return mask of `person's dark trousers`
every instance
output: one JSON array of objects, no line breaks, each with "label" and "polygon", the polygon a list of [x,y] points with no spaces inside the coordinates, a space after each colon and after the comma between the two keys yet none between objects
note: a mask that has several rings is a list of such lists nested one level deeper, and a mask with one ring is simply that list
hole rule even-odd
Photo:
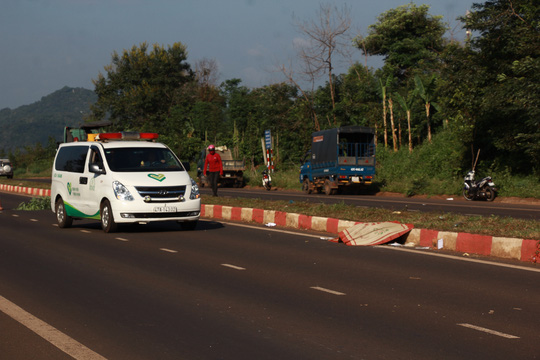
[{"label": "person's dark trousers", "polygon": [[219,176],[219,172],[208,172],[209,176],[209,180],[212,188],[213,194],[215,196],[217,196],[218,182]]}]

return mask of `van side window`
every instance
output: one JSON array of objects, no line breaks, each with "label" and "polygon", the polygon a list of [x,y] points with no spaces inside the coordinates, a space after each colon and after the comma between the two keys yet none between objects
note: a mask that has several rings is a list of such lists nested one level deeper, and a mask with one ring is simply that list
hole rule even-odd
[{"label": "van side window", "polygon": [[84,172],[84,166],[86,158],[88,151],[88,146],[68,146],[64,147],[61,147],[58,153],[56,160],[55,166],[55,170],[82,173]]},{"label": "van side window", "polygon": [[100,153],[97,147],[93,146],[91,148],[90,156],[90,160],[89,164],[96,164],[101,168],[103,168],[103,161]]}]

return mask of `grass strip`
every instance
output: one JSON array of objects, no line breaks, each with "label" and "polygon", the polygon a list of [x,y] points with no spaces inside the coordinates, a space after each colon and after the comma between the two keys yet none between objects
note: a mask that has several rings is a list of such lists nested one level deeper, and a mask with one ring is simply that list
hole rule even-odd
[{"label": "grass strip", "polygon": [[540,222],[535,220],[520,219],[496,216],[485,217],[464,215],[444,212],[422,212],[396,211],[374,208],[362,208],[342,203],[329,205],[295,201],[294,202],[280,200],[274,201],[223,196],[217,197],[202,195],[202,204],[253,208],[303,214],[310,216],[328,217],[359,222],[373,222],[396,221],[403,223],[413,224],[417,228],[453,232],[463,232],[467,233],[500,237],[540,240]]}]

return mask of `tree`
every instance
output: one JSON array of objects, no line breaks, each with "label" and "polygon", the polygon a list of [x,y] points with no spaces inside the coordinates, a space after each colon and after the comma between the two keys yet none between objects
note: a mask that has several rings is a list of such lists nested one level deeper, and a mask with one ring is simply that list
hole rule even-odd
[{"label": "tree", "polygon": [[445,46],[443,36],[446,30],[446,26],[442,21],[442,16],[432,16],[428,15],[429,6],[425,5],[416,6],[412,3],[392,9],[380,15],[376,24],[370,26],[368,36],[364,37],[360,36],[355,39],[355,44],[364,54],[384,56],[386,72],[394,75],[398,80],[402,81],[411,75],[411,69],[421,69],[426,72],[438,66],[437,55]]},{"label": "tree", "polygon": [[400,93],[395,93],[394,95],[402,108],[406,113],[407,118],[408,130],[408,145],[409,153],[413,152],[412,138],[411,125],[412,118],[411,111],[416,94],[416,89],[411,92],[407,92],[407,99],[403,98]]},{"label": "tree", "polygon": [[431,106],[438,110],[439,106],[437,103],[433,102],[434,98],[435,83],[436,77],[432,74],[424,86],[424,83],[417,74],[414,79],[415,81],[416,91],[419,96],[424,100],[426,116],[427,121],[428,141],[430,144],[432,141],[432,132],[430,119],[431,113]]},{"label": "tree", "polygon": [[339,86],[336,87],[336,91],[339,95],[336,105],[336,111],[339,117],[342,120],[341,125],[358,125],[377,128],[377,120],[379,119],[380,107],[380,101],[379,99],[377,81],[373,75],[372,70],[356,62],[349,68],[348,73],[343,76]]},{"label": "tree", "polygon": [[197,83],[200,92],[199,96],[200,100],[205,101],[211,101],[216,98],[219,94],[217,87],[217,83],[219,76],[219,68],[216,60],[204,58],[195,62],[195,79]]},{"label": "tree", "polygon": [[166,48],[155,43],[151,50],[145,42],[128,50],[124,50],[120,56],[116,51],[112,56],[112,64],[105,66],[105,75],[100,73],[97,79],[93,81],[98,100],[92,107],[93,118],[100,119],[110,116],[116,127],[122,129],[159,128],[168,115],[171,108],[179,102],[177,96],[180,89],[186,84],[194,80],[190,65],[186,62],[187,56],[186,46],[178,42]]},{"label": "tree", "polygon": [[314,100],[313,95],[314,97],[314,80],[313,73],[310,73],[310,77],[312,86],[312,90],[310,91],[303,90],[300,84],[295,78],[294,73],[289,66],[289,69],[284,65],[280,65],[279,69],[287,79],[288,82],[294,85],[301,94],[304,101],[304,103],[308,105],[309,112],[309,116],[313,123],[313,131],[320,131],[321,129],[320,123],[318,119],[317,113],[315,109]]},{"label": "tree", "polygon": [[[302,44],[299,48],[299,56],[303,65],[303,73],[307,75],[312,79],[322,74],[327,73],[332,105],[332,109],[335,110],[335,90],[333,81],[334,59],[334,55],[342,55],[346,54],[346,48],[350,45],[345,41],[351,24],[350,14],[350,10],[346,5],[339,9],[328,4],[321,4],[318,13],[318,19],[310,21],[305,21],[297,23],[298,28],[302,34],[307,37],[307,41]],[[334,114],[334,125],[336,121]]]},{"label": "tree", "polygon": [[383,123],[384,135],[384,139],[385,149],[388,145],[387,126],[387,110],[386,106],[387,100],[387,91],[390,86],[392,81],[392,77],[388,76],[384,85],[381,79],[379,79],[379,86],[380,94],[382,99],[383,111]]},{"label": "tree", "polygon": [[397,137],[394,119],[393,104],[393,100],[391,94],[388,97],[388,102],[390,114],[391,123],[391,127],[393,144],[393,148],[394,152],[398,152],[398,146]]},{"label": "tree", "polygon": [[473,35],[465,47],[452,46],[450,51],[445,54],[445,65],[443,71],[444,110],[447,116],[456,120],[461,120],[462,127],[469,132],[463,137],[482,150],[484,160],[497,163],[501,166],[525,173],[540,172],[540,50],[539,21],[540,3],[532,0],[494,0],[479,4],[474,4],[471,13],[462,19],[465,28],[469,29]]}]

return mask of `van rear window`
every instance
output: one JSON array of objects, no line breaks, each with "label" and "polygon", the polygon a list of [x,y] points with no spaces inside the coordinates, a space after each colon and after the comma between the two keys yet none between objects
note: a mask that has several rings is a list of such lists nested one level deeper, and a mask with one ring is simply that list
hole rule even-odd
[{"label": "van rear window", "polygon": [[183,167],[174,154],[167,148],[145,148],[137,147],[135,148],[109,148],[105,149],[105,156],[110,169],[116,172],[137,172],[160,171],[184,171]]},{"label": "van rear window", "polygon": [[82,173],[84,172],[84,165],[86,161],[86,157],[88,152],[88,146],[66,146],[60,148],[56,158],[55,166],[55,170]]}]

